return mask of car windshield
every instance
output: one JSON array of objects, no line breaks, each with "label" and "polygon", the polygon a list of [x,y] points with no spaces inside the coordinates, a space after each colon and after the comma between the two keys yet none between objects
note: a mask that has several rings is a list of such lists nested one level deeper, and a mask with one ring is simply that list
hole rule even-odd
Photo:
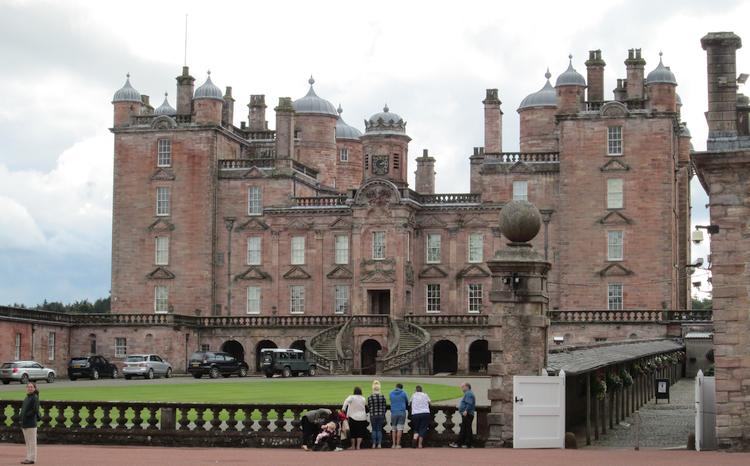
[{"label": "car windshield", "polygon": [[82,357],[80,358],[73,358],[72,357],[71,362],[87,362],[88,360],[88,358]]},{"label": "car windshield", "polygon": [[3,363],[1,367],[2,368],[10,368],[14,367],[14,363]]},{"label": "car windshield", "polygon": [[192,354],[190,359],[193,360],[198,360],[202,361],[204,358],[208,356],[208,354],[207,353],[197,352]]},{"label": "car windshield", "polygon": [[143,356],[128,356],[125,361],[126,362],[141,362],[146,360],[147,359]]}]

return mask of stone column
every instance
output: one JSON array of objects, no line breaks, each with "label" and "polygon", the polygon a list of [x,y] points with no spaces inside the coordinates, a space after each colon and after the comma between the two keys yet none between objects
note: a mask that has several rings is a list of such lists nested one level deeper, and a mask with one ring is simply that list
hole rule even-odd
[{"label": "stone column", "polygon": [[491,377],[491,387],[487,393],[491,403],[491,412],[488,417],[489,435],[487,446],[493,447],[512,446],[513,432],[513,375],[540,375],[547,362],[548,305],[547,276],[550,265],[539,252],[535,251],[529,243],[539,232],[541,225],[541,215],[534,205],[525,201],[513,201],[503,207],[500,217],[500,228],[504,237],[510,240],[507,248],[497,251],[494,258],[487,263],[494,277],[490,297],[492,306],[489,317],[489,348],[492,354],[492,361],[487,370]]}]

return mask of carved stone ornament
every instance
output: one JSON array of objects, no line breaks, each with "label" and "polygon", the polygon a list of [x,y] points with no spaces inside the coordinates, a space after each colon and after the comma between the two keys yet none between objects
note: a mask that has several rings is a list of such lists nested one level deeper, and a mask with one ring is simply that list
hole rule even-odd
[{"label": "carved stone ornament", "polygon": [[164,267],[157,267],[155,270],[148,274],[147,273],[147,278],[152,280],[155,279],[174,279],[175,275]]},{"label": "carved stone ornament", "polygon": [[373,174],[383,176],[388,173],[389,165],[389,155],[373,155],[372,160],[372,170]]},{"label": "carved stone ornament", "polygon": [[391,203],[400,203],[400,195],[396,186],[390,181],[383,179],[375,179],[367,182],[357,191],[353,201],[354,205],[366,206],[366,205],[383,207]]},{"label": "carved stone ornament", "polygon": [[626,105],[620,102],[614,101],[603,104],[600,110],[600,115],[607,117],[624,117],[628,116],[629,112]]},{"label": "carved stone ornament", "polygon": [[244,272],[235,276],[234,279],[235,281],[240,280],[271,280],[271,275],[262,270],[260,266],[251,266]]},{"label": "carved stone ornament", "polygon": [[305,271],[302,267],[298,266],[294,266],[282,276],[286,279],[310,279],[311,275]]},{"label": "carved stone ornament", "polygon": [[161,115],[153,119],[151,123],[151,127],[155,129],[173,129],[178,127],[177,123],[172,117],[165,115]]},{"label": "carved stone ornament", "polygon": [[147,227],[147,231],[162,232],[172,231],[175,229],[175,225],[164,218],[159,218]]}]

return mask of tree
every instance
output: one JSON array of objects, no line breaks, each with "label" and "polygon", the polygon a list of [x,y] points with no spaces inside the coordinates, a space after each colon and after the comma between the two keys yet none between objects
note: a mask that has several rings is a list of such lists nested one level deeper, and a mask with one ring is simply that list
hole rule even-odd
[{"label": "tree", "polygon": [[692,310],[712,310],[712,298],[708,298],[700,299],[692,298]]}]

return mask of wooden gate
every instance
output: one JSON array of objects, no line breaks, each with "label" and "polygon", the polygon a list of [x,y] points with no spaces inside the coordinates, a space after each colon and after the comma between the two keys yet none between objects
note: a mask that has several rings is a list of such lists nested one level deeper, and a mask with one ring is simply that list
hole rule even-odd
[{"label": "wooden gate", "polygon": [[565,426],[565,374],[562,370],[558,377],[540,376],[514,376],[513,381],[514,395],[513,418],[513,448],[564,448]]}]

